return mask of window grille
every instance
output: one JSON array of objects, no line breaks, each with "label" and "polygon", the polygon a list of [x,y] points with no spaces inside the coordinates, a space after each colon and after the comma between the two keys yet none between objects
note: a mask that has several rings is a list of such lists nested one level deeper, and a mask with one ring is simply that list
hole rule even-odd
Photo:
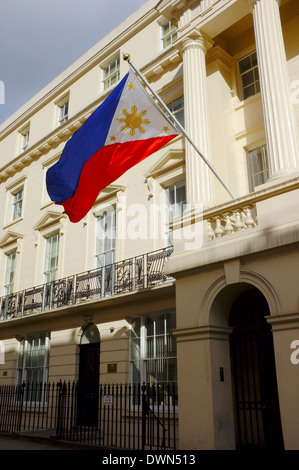
[{"label": "window grille", "polygon": [[254,52],[239,60],[239,70],[241,82],[242,90],[242,97],[244,100],[260,92],[260,85],[257,58],[256,52]]},{"label": "window grille", "polygon": [[118,82],[120,78],[120,59],[118,58],[111,62],[104,68],[103,69],[103,88],[104,90],[108,88]]},{"label": "window grille", "polygon": [[169,21],[164,23],[161,27],[161,31],[162,47],[165,48],[173,43],[177,38],[177,28]]}]

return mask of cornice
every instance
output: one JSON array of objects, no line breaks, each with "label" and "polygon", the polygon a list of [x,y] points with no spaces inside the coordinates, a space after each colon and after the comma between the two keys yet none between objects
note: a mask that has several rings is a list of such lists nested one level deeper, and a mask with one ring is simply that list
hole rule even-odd
[{"label": "cornice", "polygon": [[0,183],[4,182],[9,178],[13,176],[18,172],[23,170],[27,166],[40,157],[59,145],[65,143],[72,135],[87,119],[92,113],[108,95],[111,91],[110,89],[109,93],[104,94],[94,102],[89,105],[67,121],[65,124],[56,128],[50,133],[30,147],[24,152],[0,169]]},{"label": "cornice", "polygon": [[171,21],[175,24],[179,19],[182,13],[186,10],[190,8],[197,0],[162,0],[156,7],[157,11],[163,16],[170,21]]},{"label": "cornice", "polygon": [[173,67],[182,62],[182,58],[180,50],[176,45],[177,43],[176,41],[173,46],[166,50],[162,52],[159,56],[155,57],[152,61],[141,68],[141,70],[145,77],[149,80],[151,80],[160,76],[169,68]]}]

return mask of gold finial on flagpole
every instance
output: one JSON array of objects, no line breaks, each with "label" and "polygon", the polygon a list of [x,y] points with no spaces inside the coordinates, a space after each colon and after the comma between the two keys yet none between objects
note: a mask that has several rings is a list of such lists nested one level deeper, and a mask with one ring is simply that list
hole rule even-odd
[{"label": "gold finial on flagpole", "polygon": [[123,53],[123,59],[126,61],[130,61],[130,54],[126,53]]}]

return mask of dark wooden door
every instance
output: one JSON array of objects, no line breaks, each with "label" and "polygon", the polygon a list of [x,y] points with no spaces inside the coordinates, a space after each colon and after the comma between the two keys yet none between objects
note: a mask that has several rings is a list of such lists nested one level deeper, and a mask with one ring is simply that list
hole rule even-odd
[{"label": "dark wooden door", "polygon": [[90,344],[86,344],[80,345],[79,381],[78,386],[78,404],[77,421],[79,425],[96,427],[98,418],[98,407],[99,385],[99,370],[100,348],[100,343],[92,343]]}]

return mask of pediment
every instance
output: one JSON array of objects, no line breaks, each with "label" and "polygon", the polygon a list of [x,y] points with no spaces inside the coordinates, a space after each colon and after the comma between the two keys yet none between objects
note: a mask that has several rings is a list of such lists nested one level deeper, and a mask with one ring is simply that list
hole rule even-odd
[{"label": "pediment", "polygon": [[181,149],[169,149],[161,158],[145,175],[146,179],[152,178],[156,179],[168,174],[179,168],[185,168],[185,160],[184,151]]},{"label": "pediment", "polygon": [[116,197],[119,192],[121,192],[125,191],[125,187],[120,185],[109,185],[100,192],[94,204],[95,205],[101,203],[105,201],[113,198]]},{"label": "pediment", "polygon": [[56,224],[59,224],[61,220],[66,218],[66,214],[60,213],[53,211],[48,211],[39,221],[33,228],[35,230],[41,231]]},{"label": "pediment", "polygon": [[3,249],[11,245],[18,243],[19,239],[23,239],[24,235],[16,233],[16,232],[9,231],[4,235],[0,241],[0,248]]}]

